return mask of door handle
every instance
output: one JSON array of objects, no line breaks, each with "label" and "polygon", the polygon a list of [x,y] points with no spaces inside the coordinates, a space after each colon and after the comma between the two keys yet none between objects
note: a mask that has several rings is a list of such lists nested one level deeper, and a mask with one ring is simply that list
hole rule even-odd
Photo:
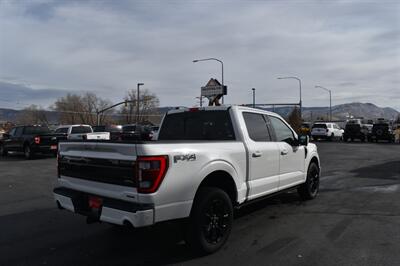
[{"label": "door handle", "polygon": [[258,151],[254,151],[256,152],[252,153],[252,157],[261,157],[262,156],[262,152]]},{"label": "door handle", "polygon": [[284,149],[282,150],[281,151],[281,155],[287,155],[288,154],[288,150]]}]

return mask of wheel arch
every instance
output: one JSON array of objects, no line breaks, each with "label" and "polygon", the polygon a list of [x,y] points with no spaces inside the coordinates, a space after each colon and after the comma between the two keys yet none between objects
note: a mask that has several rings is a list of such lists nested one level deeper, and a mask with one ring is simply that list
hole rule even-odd
[{"label": "wheel arch", "polygon": [[230,198],[232,202],[233,205],[237,205],[236,204],[238,200],[238,193],[236,184],[234,179],[231,174],[224,170],[217,170],[208,174],[201,182],[197,188],[194,199],[196,200],[196,196],[197,196],[200,189],[200,188],[205,187],[216,187],[226,192]]}]

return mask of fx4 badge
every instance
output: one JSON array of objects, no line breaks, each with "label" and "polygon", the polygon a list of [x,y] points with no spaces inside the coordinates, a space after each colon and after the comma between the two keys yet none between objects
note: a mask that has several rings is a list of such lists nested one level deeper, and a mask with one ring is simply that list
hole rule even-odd
[{"label": "fx4 badge", "polygon": [[179,161],[195,161],[196,159],[196,155],[194,154],[187,154],[185,155],[176,155],[173,157],[174,161],[174,163],[177,163]]}]

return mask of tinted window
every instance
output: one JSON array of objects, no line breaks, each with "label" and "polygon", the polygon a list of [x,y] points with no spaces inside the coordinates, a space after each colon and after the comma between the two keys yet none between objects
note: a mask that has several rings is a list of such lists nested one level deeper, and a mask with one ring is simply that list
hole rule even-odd
[{"label": "tinted window", "polygon": [[250,138],[255,141],[270,141],[271,139],[264,116],[261,114],[252,113],[244,112],[243,115],[248,133]]},{"label": "tinted window", "polygon": [[326,124],[322,124],[321,123],[317,124],[314,124],[312,128],[325,128],[326,129],[327,128]]},{"label": "tinted window", "polygon": [[22,135],[23,131],[23,127],[20,127],[16,128],[15,136],[16,136],[18,137]]},{"label": "tinted window", "polygon": [[48,127],[40,126],[29,126],[24,128],[24,134],[31,135],[40,134],[44,134],[51,133]]},{"label": "tinted window", "polygon": [[106,131],[106,127],[104,126],[94,126],[92,128],[94,133],[95,132],[105,132]]},{"label": "tinted window", "polygon": [[228,111],[197,111],[193,112],[186,112],[170,114],[166,116],[160,129],[159,140],[234,140],[235,138],[231,121]]},{"label": "tinted window", "polygon": [[68,133],[68,128],[64,127],[65,128],[60,128],[56,129],[55,133],[66,133],[64,134]]},{"label": "tinted window", "polygon": [[277,140],[278,141],[285,141],[290,140],[288,139],[294,140],[293,132],[292,131],[283,121],[278,118],[271,116],[269,116],[273,128],[274,128]]},{"label": "tinted window", "polygon": [[12,128],[9,133],[10,136],[14,136],[15,134],[16,128]]},{"label": "tinted window", "polygon": [[130,126],[123,126],[123,129],[122,127],[123,132],[129,132],[136,131],[136,126],[134,125]]},{"label": "tinted window", "polygon": [[89,133],[93,132],[92,131],[91,127],[85,126],[75,126],[77,127],[72,127],[71,134]]}]

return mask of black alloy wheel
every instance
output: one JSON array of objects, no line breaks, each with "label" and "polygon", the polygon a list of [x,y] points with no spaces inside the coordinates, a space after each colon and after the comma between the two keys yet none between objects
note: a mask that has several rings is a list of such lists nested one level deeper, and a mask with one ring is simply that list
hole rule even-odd
[{"label": "black alloy wheel", "polygon": [[220,249],[228,239],[231,231],[233,220],[233,208],[231,200],[225,191],[215,187],[201,187],[197,193],[186,229],[185,236],[185,241],[195,252],[203,255],[213,253]]},{"label": "black alloy wheel", "polygon": [[307,174],[306,182],[303,184],[298,188],[298,192],[300,196],[303,200],[307,200],[314,199],[317,195],[319,190],[320,176],[320,170],[318,166],[315,162],[311,162],[309,166]]}]

